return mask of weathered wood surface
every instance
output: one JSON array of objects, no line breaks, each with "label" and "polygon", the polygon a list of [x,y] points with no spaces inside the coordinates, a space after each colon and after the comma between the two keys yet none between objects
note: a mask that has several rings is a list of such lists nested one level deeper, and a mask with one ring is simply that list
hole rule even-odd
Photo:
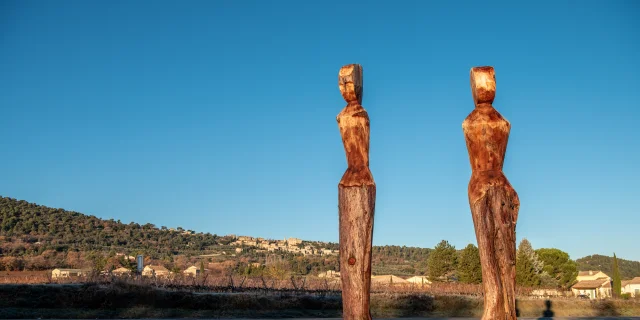
[{"label": "weathered wood surface", "polygon": [[340,261],[343,307],[343,319],[354,320],[370,320],[370,302],[371,258],[376,191],[376,187],[371,173],[369,169],[369,146],[370,128],[368,114],[361,105],[362,99],[362,66],[355,64],[342,67],[339,73],[339,87],[343,97],[348,104],[337,117],[337,120],[345,150],[348,167],[338,186],[339,218]]},{"label": "weathered wood surface", "polygon": [[484,294],[484,309],[483,320],[496,319],[516,320],[515,285],[516,242],[515,235],[516,223],[520,204],[518,196],[502,171],[511,124],[496,111],[492,105],[495,95],[496,85],[494,69],[490,67],[476,67],[471,69],[471,86],[475,109],[464,121],[462,125],[472,169],[472,175],[468,188],[469,201],[479,249],[481,262]]}]

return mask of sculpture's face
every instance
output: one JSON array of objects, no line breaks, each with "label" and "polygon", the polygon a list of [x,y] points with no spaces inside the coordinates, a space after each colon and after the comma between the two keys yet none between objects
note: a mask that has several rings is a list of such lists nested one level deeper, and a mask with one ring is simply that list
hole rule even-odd
[{"label": "sculpture's face", "polygon": [[473,99],[476,106],[479,104],[487,103],[491,104],[494,100],[495,96],[496,86],[495,73],[493,67],[487,66],[485,67],[475,67],[471,69],[470,75],[470,79]]},{"label": "sculpture's face", "polygon": [[361,104],[362,100],[362,66],[355,64],[351,64],[341,68],[339,74],[339,87],[343,97],[347,102],[354,102],[356,101]]}]

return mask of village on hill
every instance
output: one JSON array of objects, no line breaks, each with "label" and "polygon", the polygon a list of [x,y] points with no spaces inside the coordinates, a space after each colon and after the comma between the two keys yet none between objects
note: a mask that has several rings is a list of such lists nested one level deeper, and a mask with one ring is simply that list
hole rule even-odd
[{"label": "village on hill", "polygon": [[235,237],[235,235],[230,235],[228,236],[237,239],[229,245],[238,246],[235,250],[238,253],[243,251],[243,247],[248,247],[259,248],[254,251],[259,253],[266,252],[275,252],[277,251],[295,253],[300,253],[304,255],[337,255],[340,250],[333,250],[322,247],[317,247],[311,243],[303,245],[303,240],[296,238],[290,238],[282,240],[273,240],[262,238],[257,238],[249,236],[241,236]]}]

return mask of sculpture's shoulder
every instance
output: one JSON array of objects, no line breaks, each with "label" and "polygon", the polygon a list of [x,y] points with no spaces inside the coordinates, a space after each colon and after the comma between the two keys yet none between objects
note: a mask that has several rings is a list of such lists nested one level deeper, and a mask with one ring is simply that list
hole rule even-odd
[{"label": "sculpture's shoulder", "polygon": [[489,126],[495,129],[500,129],[506,132],[509,132],[511,127],[510,122],[499,113],[495,108],[491,107],[483,107],[474,109],[465,119],[462,124],[462,127],[465,132],[473,128],[478,127]]},{"label": "sculpture's shoulder", "polygon": [[338,114],[337,119],[338,123],[340,124],[344,122],[345,124],[355,122],[363,122],[367,124],[369,123],[369,117],[367,111],[360,105],[348,105]]}]

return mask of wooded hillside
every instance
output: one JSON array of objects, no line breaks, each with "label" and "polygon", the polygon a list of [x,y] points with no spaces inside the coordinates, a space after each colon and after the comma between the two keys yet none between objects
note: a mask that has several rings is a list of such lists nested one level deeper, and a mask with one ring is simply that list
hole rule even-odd
[{"label": "wooded hillside", "polygon": [[[123,223],[67,210],[51,208],[11,198],[0,196],[0,270],[42,270],[57,267],[81,266],[100,257],[113,257],[118,253],[133,255],[142,254],[146,257],[166,262],[168,266],[175,265],[180,261],[179,265],[193,263],[199,255],[215,253],[226,254],[223,260],[234,264],[233,268],[240,273],[253,273],[248,264],[255,262],[266,264],[276,255],[286,264],[285,270],[298,274],[306,274],[328,270],[339,270],[336,257],[295,255],[288,253],[261,253],[255,247],[246,248],[236,256],[232,237],[179,229],[173,230],[151,224]],[[399,246],[373,246],[373,274],[393,274],[399,276],[427,275],[430,262],[433,270],[429,276],[433,278],[467,280],[471,282],[479,282],[479,262],[477,258],[477,248],[472,244],[463,250],[457,250],[444,241],[436,247],[436,254],[440,245],[444,245],[440,253],[429,259],[434,249]],[[534,274],[540,273],[540,278],[536,280],[536,285],[552,284],[566,286],[571,284],[575,278],[576,262],[578,270],[601,270],[611,276],[612,257],[597,255],[584,257],[573,262],[566,253],[555,249],[539,249],[540,267]],[[640,275],[640,262],[618,259],[622,279],[630,279]],[[336,243],[313,242],[303,243],[335,250],[339,247]],[[544,279],[552,275],[551,281]]]},{"label": "wooded hillside", "polygon": [[[613,263],[613,257],[601,255],[591,255],[576,260],[579,271],[600,270],[611,277],[613,273],[612,267]],[[640,276],[640,262],[636,261],[625,260],[618,257],[617,258],[621,279],[630,279]]]},{"label": "wooded hillside", "polygon": [[[207,233],[196,233],[179,227],[174,231],[148,223],[143,225],[132,223],[126,224],[112,219],[106,220],[76,212],[48,207],[6,197],[0,196],[0,257],[6,258],[5,265],[0,265],[0,270],[38,270],[50,268],[83,265],[75,260],[87,259],[89,252],[116,253],[141,254],[154,259],[173,261],[173,256],[182,255],[189,257],[213,253],[226,253],[229,259],[241,260],[230,256],[236,248],[230,245],[234,238]],[[374,246],[374,260],[378,264],[377,272],[405,275],[421,274],[425,272],[426,260],[431,249],[400,246]],[[257,252],[254,248],[245,248],[241,255],[265,263],[267,254]],[[304,266],[297,266],[302,261],[320,259],[294,259],[293,255],[283,253],[282,257],[289,261],[293,270],[304,270]],[[338,249],[337,243],[314,242],[305,242],[315,246],[334,250]],[[324,266],[328,268],[338,270],[337,262],[334,266]],[[327,264],[331,264],[334,259],[325,259]],[[311,265],[316,265],[317,261],[306,261]],[[20,260],[12,258],[25,258]]]}]

